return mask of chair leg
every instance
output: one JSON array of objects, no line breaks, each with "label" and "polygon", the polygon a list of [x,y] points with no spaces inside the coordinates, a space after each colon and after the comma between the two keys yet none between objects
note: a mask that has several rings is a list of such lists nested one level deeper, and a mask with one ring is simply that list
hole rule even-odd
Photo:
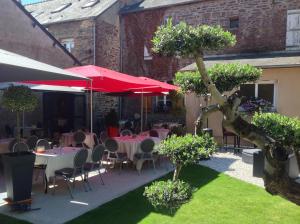
[{"label": "chair leg", "polygon": [[56,176],[54,176],[53,179],[53,189],[52,193],[54,196],[55,192],[56,186],[55,188],[56,180]]},{"label": "chair leg", "polygon": [[153,161],[153,167],[154,171],[156,171],[155,162],[153,158],[152,163]]},{"label": "chair leg", "polygon": [[84,173],[84,180],[88,187],[91,192],[92,190],[91,185],[90,185],[88,177],[88,171],[85,175]]},{"label": "chair leg", "polygon": [[74,197],[73,196],[72,189],[69,183],[70,179],[65,179],[65,181],[67,185],[69,192],[70,195],[73,200]]},{"label": "chair leg", "polygon": [[74,176],[72,184],[72,188],[75,189],[75,181],[76,183],[75,178]]},{"label": "chair leg", "polygon": [[86,185],[86,182],[82,176],[82,173],[80,176],[82,180],[84,189],[85,192],[89,191],[86,189],[85,183]]},{"label": "chair leg", "polygon": [[104,185],[104,183],[101,172],[100,167],[98,170],[99,175],[102,185]]}]

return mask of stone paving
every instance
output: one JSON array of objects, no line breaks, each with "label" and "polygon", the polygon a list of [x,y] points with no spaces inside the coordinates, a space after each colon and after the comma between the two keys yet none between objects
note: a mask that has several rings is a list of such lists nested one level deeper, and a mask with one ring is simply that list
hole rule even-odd
[{"label": "stone paving", "polygon": [[261,178],[253,177],[252,174],[252,164],[247,164],[243,162],[242,161],[241,154],[234,154],[231,152],[219,152],[215,154],[214,154],[210,160],[202,161],[201,160],[200,164],[211,168],[215,170],[244,181],[262,187],[264,186],[263,179]]}]

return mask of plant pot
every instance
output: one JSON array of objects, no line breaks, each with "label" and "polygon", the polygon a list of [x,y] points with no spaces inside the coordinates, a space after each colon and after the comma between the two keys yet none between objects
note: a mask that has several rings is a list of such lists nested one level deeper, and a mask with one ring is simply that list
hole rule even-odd
[{"label": "plant pot", "polygon": [[288,157],[288,153],[287,150],[286,150],[282,147],[278,147],[274,150],[273,154],[275,159],[277,159],[279,161],[287,161]]},{"label": "plant pot", "polygon": [[31,198],[33,171],[35,159],[35,154],[28,152],[17,152],[13,153],[2,154],[2,158],[4,169],[4,175],[7,194],[7,198],[11,199],[14,202],[25,200]]}]

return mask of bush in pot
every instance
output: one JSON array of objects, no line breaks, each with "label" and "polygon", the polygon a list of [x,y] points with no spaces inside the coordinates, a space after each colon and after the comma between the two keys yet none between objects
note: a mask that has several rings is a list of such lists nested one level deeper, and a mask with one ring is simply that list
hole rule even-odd
[{"label": "bush in pot", "polygon": [[169,157],[171,161],[175,166],[175,170],[173,176],[173,180],[163,181],[154,182],[153,184],[146,188],[144,194],[148,199],[151,204],[156,208],[166,208],[170,210],[175,209],[190,199],[192,195],[192,190],[189,184],[179,180],[179,175],[181,170],[183,166],[190,164],[197,163],[201,158],[206,157],[212,154],[216,149],[216,145],[212,137],[207,134],[201,135],[195,135],[188,134],[184,136],[179,136],[173,135],[162,142],[159,147],[159,154]]},{"label": "bush in pot", "polygon": [[[14,152],[12,153],[3,154],[2,158],[4,167],[4,172],[7,195],[8,198],[13,201],[22,201],[31,198],[32,180],[34,163],[35,159],[35,154],[28,152]],[[34,110],[37,105],[37,97],[33,93],[31,89],[25,86],[11,86],[4,91],[3,98],[3,106],[13,112],[16,112],[17,116],[17,140],[20,141],[21,140],[20,131],[20,113],[24,111],[29,112]]]}]

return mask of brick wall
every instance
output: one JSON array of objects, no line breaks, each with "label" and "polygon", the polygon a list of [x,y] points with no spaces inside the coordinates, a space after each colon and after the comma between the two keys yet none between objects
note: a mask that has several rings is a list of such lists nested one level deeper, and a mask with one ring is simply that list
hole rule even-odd
[{"label": "brick wall", "polygon": [[[126,14],[122,16],[122,24],[124,31],[122,35],[123,45],[123,52],[122,56],[123,60],[122,66],[124,71],[133,74],[140,75],[138,74],[148,75],[161,80],[171,80],[174,74],[180,67],[185,65],[191,61],[177,61],[176,59],[158,58],[154,56],[152,61],[144,61],[143,56],[144,43],[151,49],[151,39],[157,27],[167,18],[172,15],[174,22],[185,21],[189,24],[194,25],[203,24],[220,25],[237,35],[237,46],[222,52],[218,52],[219,54],[228,53],[238,53],[268,51],[276,51],[285,50],[286,28],[286,24],[287,10],[296,9],[300,9],[300,0],[282,0],[278,1],[270,0],[203,0],[191,4],[181,5]],[[239,28],[230,30],[229,27],[229,19],[233,17],[239,17]]]}]

